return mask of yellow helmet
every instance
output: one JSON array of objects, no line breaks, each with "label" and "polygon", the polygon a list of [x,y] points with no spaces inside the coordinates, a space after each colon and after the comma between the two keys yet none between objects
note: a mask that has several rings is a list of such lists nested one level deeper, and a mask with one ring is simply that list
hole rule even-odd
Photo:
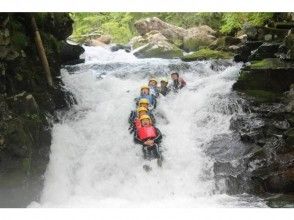
[{"label": "yellow helmet", "polygon": [[149,86],[147,85],[143,85],[142,87],[141,85],[141,90],[144,89],[149,89],[150,90]]},{"label": "yellow helmet", "polygon": [[139,105],[142,104],[149,104],[149,103],[148,99],[144,98],[143,98],[139,100]]},{"label": "yellow helmet", "polygon": [[140,113],[141,111],[145,111],[148,112],[148,109],[144,107],[139,107],[138,109],[137,107],[137,112]]},{"label": "yellow helmet", "polygon": [[140,121],[144,120],[142,119],[148,119],[151,123],[151,119],[149,115],[144,115],[140,117]]},{"label": "yellow helmet", "polygon": [[157,83],[158,83],[156,79],[154,78],[152,78],[148,81],[150,82],[151,81],[155,81],[157,85]]},{"label": "yellow helmet", "polygon": [[168,80],[165,78],[163,78],[159,81],[162,82],[168,83]]}]

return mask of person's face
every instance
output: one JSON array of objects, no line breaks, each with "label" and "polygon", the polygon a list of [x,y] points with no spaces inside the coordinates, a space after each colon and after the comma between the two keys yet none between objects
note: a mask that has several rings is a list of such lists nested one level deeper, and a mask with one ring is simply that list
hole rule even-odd
[{"label": "person's face", "polygon": [[148,105],[149,104],[141,103],[139,107],[144,107],[148,109]]},{"label": "person's face", "polygon": [[148,95],[149,93],[149,89],[147,88],[143,88],[142,91],[143,94]]},{"label": "person's face", "polygon": [[149,82],[150,87],[151,86],[156,86],[157,85],[156,81],[152,80]]},{"label": "person's face", "polygon": [[150,125],[150,120],[148,119],[144,119],[140,122],[143,124],[141,125],[145,127]]},{"label": "person's face", "polygon": [[172,80],[177,80],[178,78],[179,77],[175,74],[172,74],[171,76]]},{"label": "person's face", "polygon": [[139,118],[142,116],[147,114],[147,112],[145,111],[140,111],[139,114]]}]

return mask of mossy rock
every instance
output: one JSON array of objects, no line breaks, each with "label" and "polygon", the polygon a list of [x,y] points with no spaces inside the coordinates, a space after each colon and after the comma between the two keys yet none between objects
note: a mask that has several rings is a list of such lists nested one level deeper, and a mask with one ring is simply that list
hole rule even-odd
[{"label": "mossy rock", "polygon": [[162,46],[153,44],[152,43],[148,43],[148,44],[141,48],[137,51],[133,52],[135,53],[133,54],[139,58],[162,58],[167,59],[178,58],[182,56],[183,54],[182,50],[178,48],[174,45],[169,44],[169,46],[167,47]]},{"label": "mossy rock", "polygon": [[193,54],[190,54],[186,55],[181,58],[184,61],[192,61],[199,60],[216,59],[229,59],[233,58],[233,54],[229,52],[220,51],[208,49],[206,48],[207,49],[202,49],[192,53]]},{"label": "mossy rock", "polygon": [[258,61],[252,61],[250,65],[246,68],[253,69],[285,69],[294,68],[294,66],[293,62],[285,62],[278,58],[268,58]]},{"label": "mossy rock", "polygon": [[281,94],[268,91],[262,90],[247,90],[246,89],[245,94],[253,98],[254,100],[255,101],[259,103],[268,103],[280,101],[281,97]]},{"label": "mossy rock", "polygon": [[286,140],[286,144],[289,146],[294,146],[294,128],[292,128],[288,130],[285,134]]}]

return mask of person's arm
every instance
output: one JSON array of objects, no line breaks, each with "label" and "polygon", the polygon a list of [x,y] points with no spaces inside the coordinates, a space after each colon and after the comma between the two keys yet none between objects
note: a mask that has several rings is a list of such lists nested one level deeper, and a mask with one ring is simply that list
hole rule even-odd
[{"label": "person's arm", "polygon": [[135,112],[133,111],[131,111],[128,121],[132,126],[135,116]]},{"label": "person's arm", "polygon": [[159,129],[157,128],[155,128],[157,133],[157,135],[154,139],[154,141],[153,139],[154,143],[159,144],[160,143],[162,139],[162,135]]},{"label": "person's arm", "polygon": [[184,81],[181,77],[180,79],[180,89],[181,89],[186,86],[186,84],[185,79]]},{"label": "person's arm", "polygon": [[137,132],[137,130],[134,135],[134,139],[135,143],[137,143],[142,145],[145,143],[140,139],[138,137]]}]

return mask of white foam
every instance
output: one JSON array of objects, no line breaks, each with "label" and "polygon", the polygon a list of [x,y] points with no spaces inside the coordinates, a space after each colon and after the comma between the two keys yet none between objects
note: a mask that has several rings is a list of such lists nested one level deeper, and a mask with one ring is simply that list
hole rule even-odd
[{"label": "white foam", "polygon": [[212,163],[208,157],[202,152],[201,146],[209,141],[216,134],[229,132],[229,120],[231,116],[213,111],[212,106],[220,103],[215,103],[215,94],[228,95],[240,66],[236,65],[228,68],[223,71],[213,71],[210,67],[210,62],[199,62],[195,68],[185,70],[183,77],[189,82],[187,87],[178,94],[160,98],[157,111],[165,115],[169,123],[159,119],[157,125],[164,135],[163,144],[165,161],[162,168],[157,168],[154,162],[152,172],[147,173],[141,168],[145,162],[142,157],[141,147],[133,143],[132,136],[127,132],[128,124],[127,119],[134,106],[133,100],[138,94],[138,89],[142,84],[146,83],[148,71],[158,70],[162,65],[167,71],[169,63],[180,64],[179,60],[148,59],[140,60],[122,51],[112,53],[104,48],[86,48],[86,69],[88,64],[122,63],[131,64],[123,74],[118,70],[106,71],[106,76],[99,80],[94,73],[101,71],[100,68],[89,71],[89,69],[81,70],[75,74],[70,74],[64,71],[62,75],[66,88],[74,94],[79,103],[64,118],[62,122],[54,125],[50,161],[46,174],[45,184],[41,199],[40,204],[32,203],[30,207],[189,207],[207,207],[240,206],[240,198],[225,195],[215,194],[214,181],[211,171]]}]

